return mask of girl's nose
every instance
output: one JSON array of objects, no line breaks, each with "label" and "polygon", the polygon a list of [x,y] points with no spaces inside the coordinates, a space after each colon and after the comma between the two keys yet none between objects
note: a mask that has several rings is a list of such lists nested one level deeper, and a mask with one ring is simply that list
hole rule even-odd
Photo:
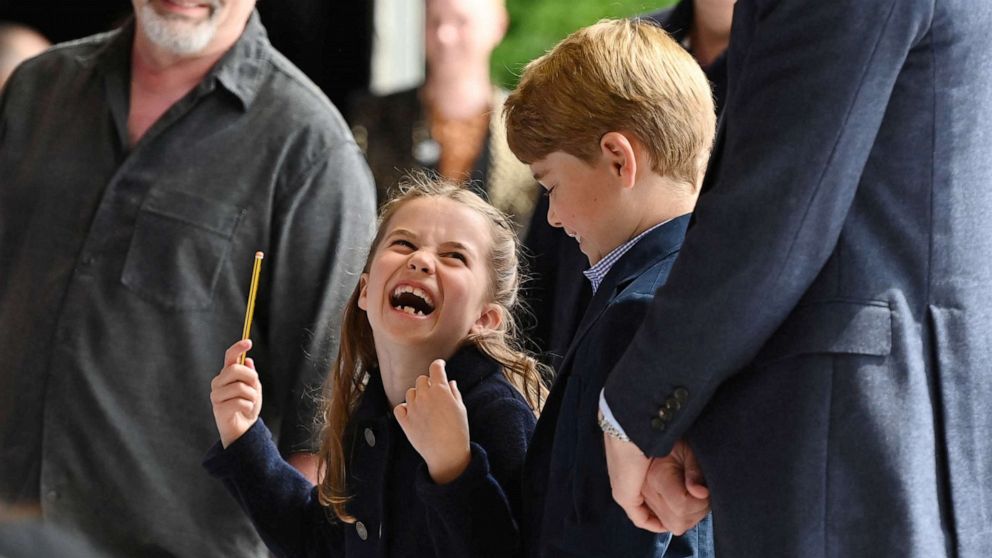
[{"label": "girl's nose", "polygon": [[424,273],[431,274],[434,272],[434,259],[420,251],[419,251],[412,254],[408,262],[409,269],[416,271],[420,271]]}]

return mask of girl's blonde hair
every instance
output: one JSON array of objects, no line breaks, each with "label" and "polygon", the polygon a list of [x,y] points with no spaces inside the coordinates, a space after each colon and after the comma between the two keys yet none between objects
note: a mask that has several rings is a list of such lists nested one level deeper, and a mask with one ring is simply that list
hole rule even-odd
[{"label": "girl's blonde hair", "polygon": [[[521,348],[514,311],[518,304],[518,288],[521,282],[519,267],[519,242],[507,217],[462,184],[417,172],[408,176],[400,186],[399,192],[381,208],[376,235],[371,246],[363,271],[367,273],[390,220],[400,208],[410,201],[421,198],[445,198],[463,205],[483,215],[490,224],[491,238],[489,300],[502,308],[502,319],[498,327],[468,336],[463,343],[473,345],[501,365],[504,375],[522,394],[536,414],[540,411],[547,390],[541,379],[542,366]],[[323,424],[319,454],[320,469],[324,474],[318,486],[319,503],[330,508],[338,519],[351,524],[355,519],[345,509],[350,496],[347,487],[345,433],[351,415],[359,403],[370,372],[378,366],[371,328],[365,312],[358,307],[360,287],[356,286],[344,311],[338,355],[325,384],[322,408]]]}]

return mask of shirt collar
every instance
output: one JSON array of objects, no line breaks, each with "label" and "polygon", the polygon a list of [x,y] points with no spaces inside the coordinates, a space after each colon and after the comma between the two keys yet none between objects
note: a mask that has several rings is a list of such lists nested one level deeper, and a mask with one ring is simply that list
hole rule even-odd
[{"label": "shirt collar", "polygon": [[631,249],[645,236],[654,230],[672,220],[670,219],[651,227],[627,242],[616,248],[610,252],[593,266],[582,272],[590,282],[593,293],[596,293],[603,280],[609,272],[613,265],[625,254]]},{"label": "shirt collar", "polygon": [[[244,109],[249,107],[258,93],[265,76],[267,57],[270,47],[266,32],[260,21],[257,9],[251,15],[242,34],[232,47],[221,57],[197,87],[199,92],[208,92],[215,81],[239,99]],[[130,74],[130,58],[133,42],[135,24],[133,15],[120,29],[107,34],[109,38],[107,45],[85,58],[89,58],[109,75],[115,75],[122,66],[126,71],[125,76]]]},{"label": "shirt collar", "polygon": [[251,15],[242,34],[233,46],[218,62],[208,74],[204,81],[214,78],[226,89],[240,99],[244,108],[248,108],[256,96],[265,76],[269,43],[265,30],[261,23],[257,10],[254,10]]}]

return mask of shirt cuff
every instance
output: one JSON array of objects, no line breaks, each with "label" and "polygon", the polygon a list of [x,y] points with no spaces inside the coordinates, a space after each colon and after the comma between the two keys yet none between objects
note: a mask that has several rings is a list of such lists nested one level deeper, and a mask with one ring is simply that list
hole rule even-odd
[{"label": "shirt cuff", "polygon": [[612,413],[605,399],[605,388],[600,392],[599,403],[599,408],[603,415],[603,418],[616,429],[619,433],[625,437],[628,437],[622,427]]}]

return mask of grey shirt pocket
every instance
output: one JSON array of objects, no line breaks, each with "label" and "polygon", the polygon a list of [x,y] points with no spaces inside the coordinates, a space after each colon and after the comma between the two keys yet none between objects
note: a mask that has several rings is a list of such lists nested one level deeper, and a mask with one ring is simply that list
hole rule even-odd
[{"label": "grey shirt pocket", "polygon": [[122,272],[121,284],[141,297],[167,309],[176,310],[198,310],[210,307],[223,263],[230,249],[235,232],[246,211],[240,207],[178,191],[154,189],[149,192],[140,209]]}]

